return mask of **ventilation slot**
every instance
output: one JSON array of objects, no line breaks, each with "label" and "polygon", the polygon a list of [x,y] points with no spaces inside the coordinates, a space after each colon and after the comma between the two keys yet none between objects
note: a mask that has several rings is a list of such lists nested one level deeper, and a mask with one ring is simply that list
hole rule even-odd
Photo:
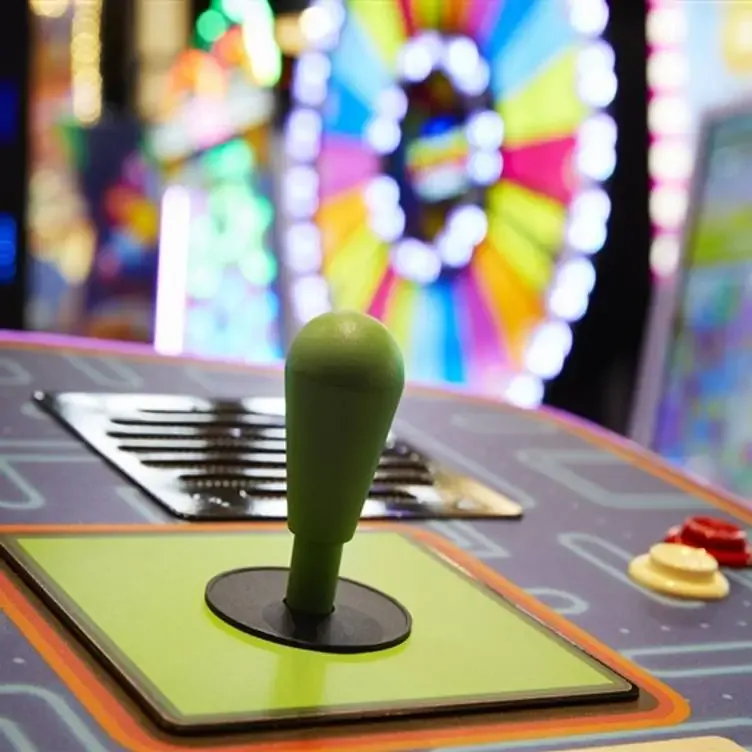
[{"label": "ventilation slot", "polygon": [[[42,406],[143,490],[178,517],[208,521],[213,520],[272,518],[286,518],[286,438],[283,400],[264,398],[233,401],[156,395],[62,393],[35,395]],[[400,438],[390,437],[383,451],[364,510],[364,517],[520,517],[520,507],[494,492],[449,471]]]}]

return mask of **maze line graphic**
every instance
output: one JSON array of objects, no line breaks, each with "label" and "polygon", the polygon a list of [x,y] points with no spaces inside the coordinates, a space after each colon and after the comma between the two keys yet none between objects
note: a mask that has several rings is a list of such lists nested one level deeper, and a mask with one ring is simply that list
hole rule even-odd
[{"label": "maze line graphic", "polygon": [[451,425],[468,434],[492,436],[527,436],[552,435],[557,433],[557,428],[552,424],[520,417],[511,413],[507,415],[496,413],[490,413],[486,410],[453,413],[451,417]]},{"label": "maze line graphic", "polygon": [[86,358],[74,355],[63,356],[68,363],[89,379],[92,384],[105,389],[135,389],[144,387],[144,378],[132,368],[115,359],[105,358]]},{"label": "maze line graphic", "polygon": [[732,572],[730,571],[725,573],[729,579],[746,589],[752,591],[752,577],[749,573],[743,572]]},{"label": "maze line graphic", "polygon": [[476,479],[484,482],[494,489],[505,494],[528,510],[536,506],[536,500],[525,490],[519,486],[510,482],[503,477],[489,470],[483,465],[478,462],[467,457],[441,442],[428,433],[416,428],[411,424],[403,420],[396,420],[395,425],[395,432],[437,458],[453,465],[456,471],[467,473]]},{"label": "maze line graphic", "polygon": [[0,360],[0,386],[27,386],[32,384],[34,380],[32,374],[23,366],[14,359],[7,357],[2,357]]},{"label": "maze line graphic", "polygon": [[21,493],[21,499],[0,499],[0,509],[22,510],[26,511],[39,509],[45,506],[47,502],[44,496],[25,475],[18,470],[16,465],[21,464],[85,463],[99,462],[98,458],[92,455],[73,454],[65,455],[31,454],[27,455],[5,455],[0,458],[0,477],[3,477]]},{"label": "maze line graphic", "polygon": [[[714,642],[674,645],[657,645],[622,651],[623,654],[646,668],[653,674],[664,679],[691,678],[701,678],[715,676],[727,676],[743,674],[752,674],[752,641],[739,641],[735,642]],[[696,656],[703,653],[708,654],[721,654],[721,658],[729,661],[727,665],[708,665],[698,666]],[[646,658],[656,658],[660,660],[643,660]],[[682,667],[670,665],[679,662]],[[689,663],[689,668],[683,665]]]},{"label": "maze line graphic", "polygon": [[213,371],[205,369],[197,365],[186,365],[181,369],[183,374],[202,389],[203,394],[213,395],[230,394],[234,396],[279,396],[281,392],[280,376],[274,374],[262,375],[255,373],[250,374],[242,370]]},{"label": "maze line graphic", "polygon": [[515,453],[517,460],[530,469],[569,489],[583,499],[602,507],[624,510],[663,510],[667,509],[688,510],[700,509],[705,507],[702,501],[681,492],[670,492],[646,494],[617,492],[600,485],[596,482],[570,470],[570,465],[611,465],[615,467],[622,465],[623,461],[612,455],[594,449],[581,451],[533,450],[522,450]]},{"label": "maze line graphic", "polygon": [[[21,449],[25,450],[32,449],[68,449],[80,451],[80,445],[71,440],[65,440],[53,439],[49,440],[41,439],[0,439],[0,451],[4,450]],[[11,459],[14,455],[10,454],[3,458]]]},{"label": "maze line graphic", "polygon": [[129,486],[120,486],[115,489],[117,496],[123,500],[129,508],[135,512],[140,518],[148,522],[157,523],[164,523],[168,521],[167,517],[159,512],[157,506],[150,500],[144,497],[143,493],[139,489]]},{"label": "maze line graphic", "polygon": [[449,521],[432,521],[426,526],[442,535],[459,547],[470,553],[477,558],[484,560],[506,558],[510,556],[508,551],[491,539],[484,535],[471,524],[461,520],[453,520]]},{"label": "maze line graphic", "polygon": [[[0,684],[0,697],[13,697],[22,698],[30,702],[40,704],[54,715],[68,730],[86,752],[108,752],[107,748],[103,746],[72,708],[67,700],[59,695],[43,687],[25,684]],[[36,717],[39,713],[32,713],[31,718]]]},{"label": "maze line graphic", "polygon": [[0,739],[5,738],[10,746],[7,749],[11,752],[36,752],[37,747],[24,733],[19,725],[8,718],[4,717],[0,717]]},{"label": "maze line graphic", "polygon": [[[666,597],[654,592],[644,589],[631,580],[626,572],[627,564],[634,558],[633,554],[597,536],[583,533],[570,533],[560,533],[557,537],[559,544],[593,566],[632,589],[637,590],[646,597],[670,608],[677,609],[696,609],[703,608],[706,604],[694,601],[683,601]],[[599,549],[621,562],[620,567],[612,566],[595,552]]]},{"label": "maze line graphic", "polygon": [[38,407],[36,403],[30,401],[28,402],[24,402],[20,407],[21,414],[29,418],[36,420],[42,420],[48,417],[41,408]]},{"label": "maze line graphic", "polygon": [[588,611],[590,607],[590,603],[584,599],[577,595],[554,588],[542,587],[537,588],[526,588],[526,592],[533,596],[561,615],[570,616],[580,615]]}]

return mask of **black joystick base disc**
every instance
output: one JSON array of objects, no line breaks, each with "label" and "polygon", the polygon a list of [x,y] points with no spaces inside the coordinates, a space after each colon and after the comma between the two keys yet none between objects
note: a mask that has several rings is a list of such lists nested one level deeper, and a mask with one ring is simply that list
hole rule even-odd
[{"label": "black joystick base disc", "polygon": [[207,605],[216,616],[237,629],[262,639],[302,649],[320,652],[346,654],[374,652],[394,647],[405,641],[411,633],[412,620],[406,609],[394,599],[372,588],[348,579],[339,578],[334,611],[325,617],[313,616],[293,611],[285,605],[284,598],[289,570],[285,568],[246,568],[229,571],[215,576],[206,586],[205,597]]}]

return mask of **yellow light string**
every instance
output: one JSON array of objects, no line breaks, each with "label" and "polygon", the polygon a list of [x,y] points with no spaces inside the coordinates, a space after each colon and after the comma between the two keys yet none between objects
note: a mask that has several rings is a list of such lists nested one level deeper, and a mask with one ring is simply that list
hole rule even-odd
[{"label": "yellow light string", "polygon": [[71,47],[71,65],[73,112],[77,119],[84,124],[94,124],[100,119],[102,111],[102,77],[100,68],[101,58],[101,40],[102,0],[75,0],[72,24]]}]

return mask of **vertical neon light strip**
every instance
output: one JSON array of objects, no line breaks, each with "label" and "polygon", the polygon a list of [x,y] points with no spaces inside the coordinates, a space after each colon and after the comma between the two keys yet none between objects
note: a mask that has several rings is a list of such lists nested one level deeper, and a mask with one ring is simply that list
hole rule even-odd
[{"label": "vertical neon light strip", "polygon": [[135,9],[135,50],[137,63],[135,76],[136,106],[139,116],[148,121],[156,119],[164,106],[163,99],[164,82],[173,63],[188,44],[190,21],[190,0],[136,0]]},{"label": "vertical neon light strip", "polygon": [[186,322],[187,285],[190,239],[191,203],[189,191],[181,186],[171,186],[165,191],[161,204],[161,217],[154,341],[154,347],[157,352],[167,355],[177,355],[183,351]]},{"label": "vertical neon light strip", "polygon": [[691,133],[694,125],[687,95],[689,60],[686,50],[687,30],[687,16],[684,7],[685,0],[651,0],[647,16],[646,33],[648,46],[647,77],[650,98],[648,104],[650,203],[649,207],[652,229],[650,264],[653,275],[653,295],[648,329],[646,333],[630,433],[631,438],[642,445],[652,447],[657,413],[663,394],[663,373],[672,336],[677,274],[681,260],[683,226],[686,215],[694,157]]},{"label": "vertical neon light strip", "polygon": [[679,266],[682,228],[686,214],[693,161],[692,134],[694,125],[686,95],[689,76],[689,59],[686,53],[687,19],[684,7],[685,0],[652,0],[648,10],[646,31],[649,50],[647,65],[647,74],[649,91],[648,126],[650,136],[649,159],[649,173],[651,182],[649,208],[653,231],[649,265],[658,281],[672,277]]}]

